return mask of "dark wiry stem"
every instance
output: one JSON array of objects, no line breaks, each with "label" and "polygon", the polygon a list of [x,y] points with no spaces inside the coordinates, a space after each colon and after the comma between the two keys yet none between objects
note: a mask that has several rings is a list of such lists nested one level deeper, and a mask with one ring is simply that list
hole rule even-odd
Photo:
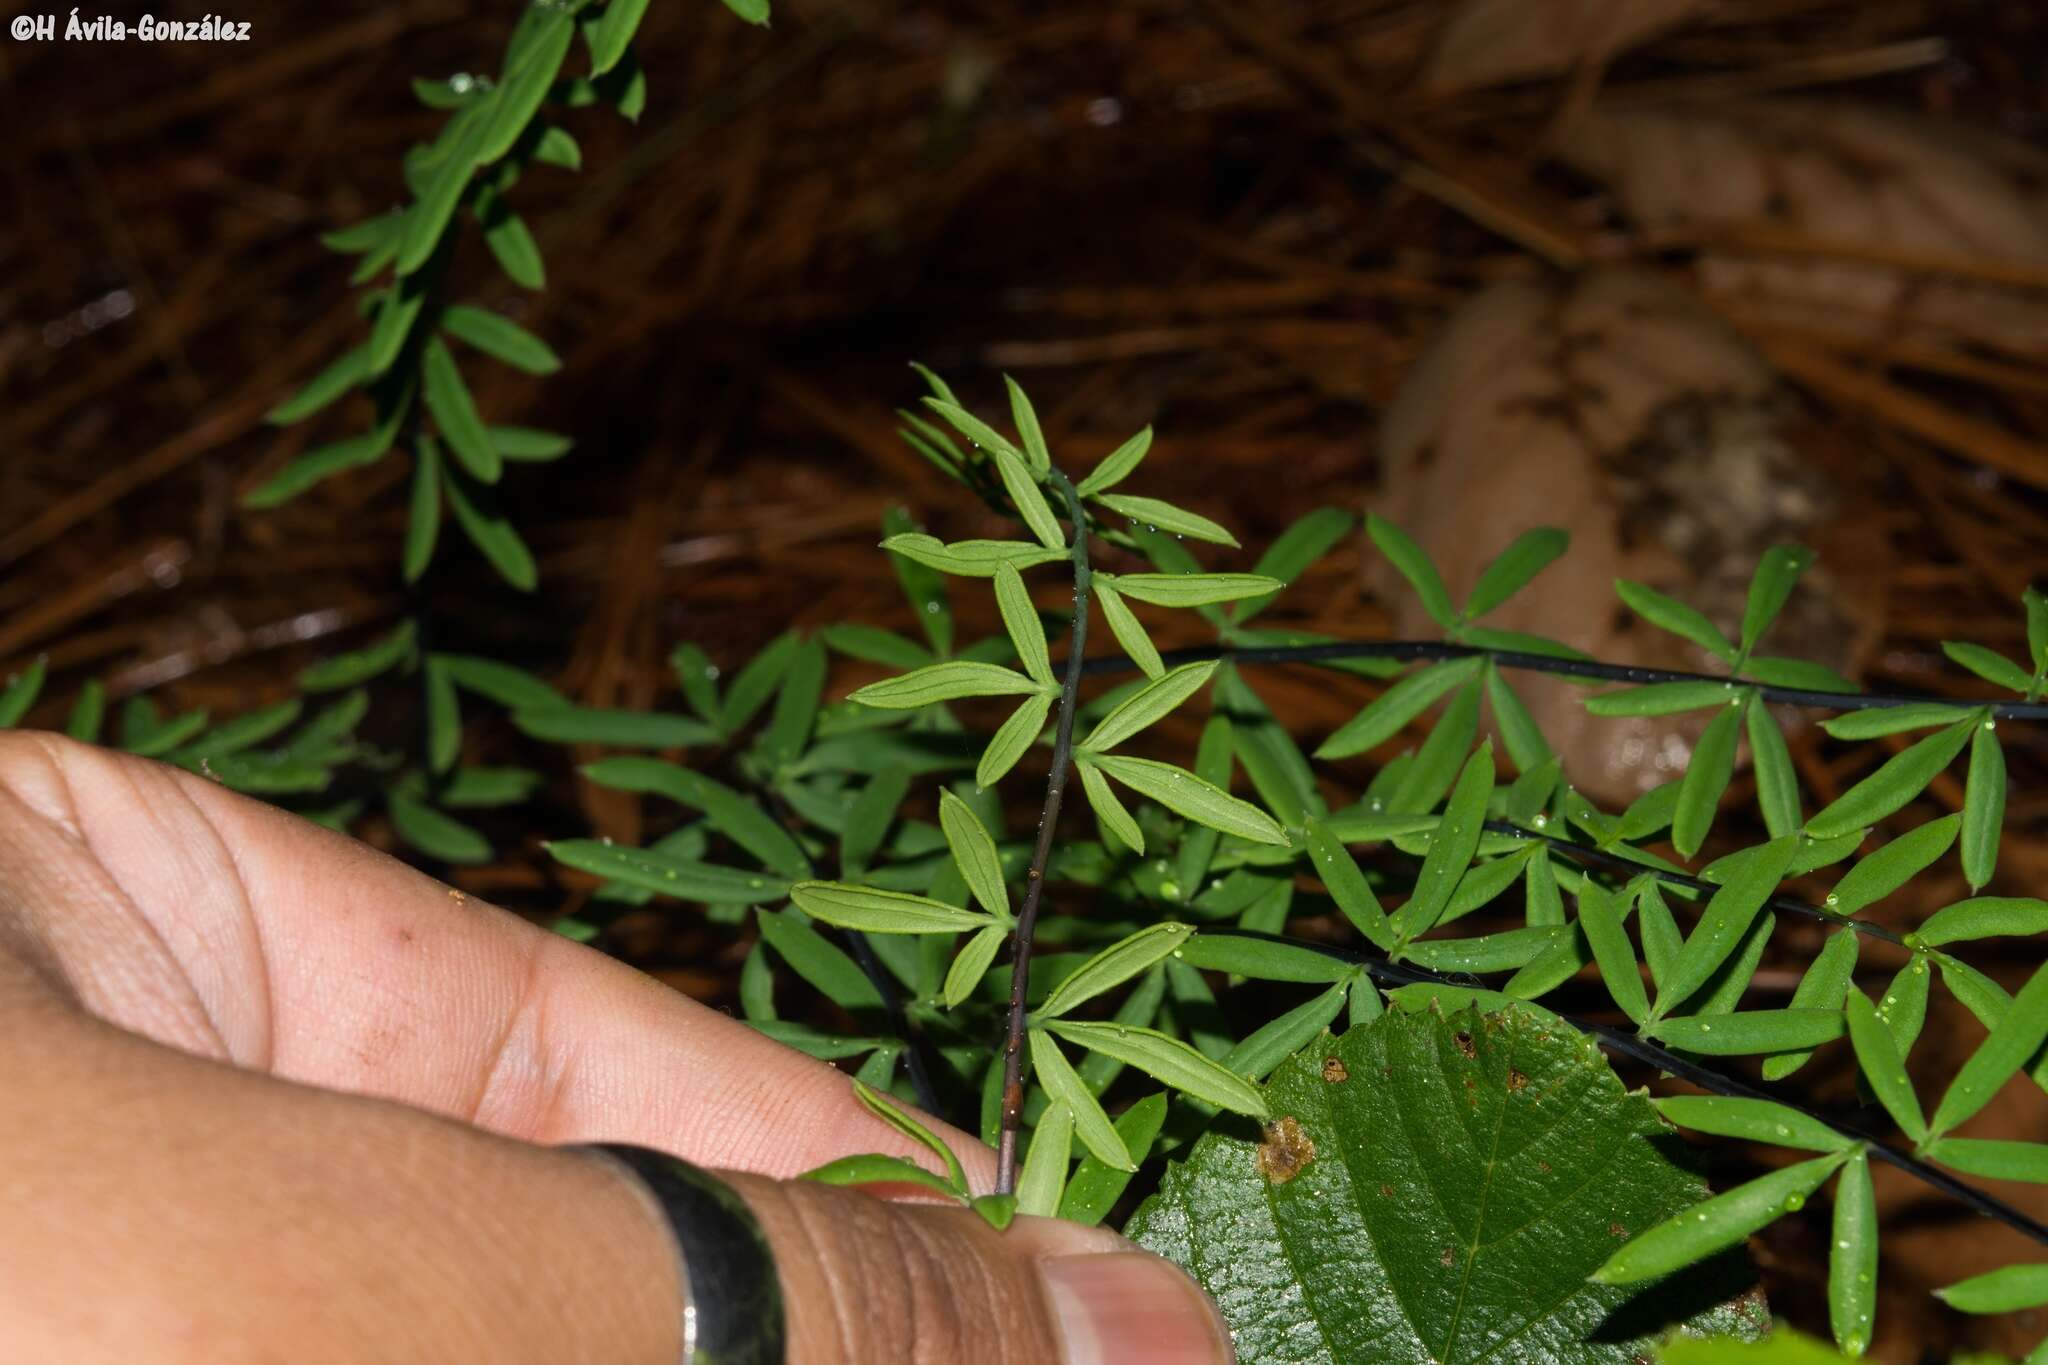
[{"label": "dark wiry stem", "polygon": [[[1753,689],[1766,702],[1811,708],[1848,711],[1933,703],[1967,710],[1988,704],[1995,719],[2048,719],[2048,701],[1986,702],[1942,696],[1894,693],[1843,693],[1779,686],[1725,676],[1630,666],[1526,652],[1494,649],[1442,641],[1341,641],[1297,646],[1205,646],[1162,652],[1161,659],[1168,666],[1218,659],[1267,664],[1334,662],[1362,658],[1433,659],[1488,657],[1501,667],[1619,683],[1712,682]],[[1123,655],[1110,655],[1087,662],[1084,670],[1088,675],[1134,670],[1138,664]]]},{"label": "dark wiry stem", "polygon": [[1076,491],[1066,476],[1054,469],[1049,476],[1066,501],[1072,526],[1071,558],[1074,584],[1074,611],[1068,658],[1058,704],[1054,751],[1033,855],[1027,874],[1027,885],[1012,942],[1012,980],[1005,1042],[996,1192],[1006,1194],[1015,1192],[1024,1099],[1022,1069],[1032,939],[1071,760],[1072,730],[1081,680],[1091,581],[1088,553],[1088,525]]}]

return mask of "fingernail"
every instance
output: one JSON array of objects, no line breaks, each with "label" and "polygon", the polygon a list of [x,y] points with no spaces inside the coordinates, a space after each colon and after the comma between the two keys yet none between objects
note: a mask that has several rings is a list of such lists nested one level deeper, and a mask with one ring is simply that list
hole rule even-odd
[{"label": "fingernail", "polygon": [[1234,1358],[1227,1331],[1208,1296],[1173,1264],[1149,1254],[1135,1252],[1057,1257],[1040,1263],[1041,1276],[1063,1338],[1065,1365],[1146,1365],[1149,1361],[1181,1365],[1230,1365]]}]

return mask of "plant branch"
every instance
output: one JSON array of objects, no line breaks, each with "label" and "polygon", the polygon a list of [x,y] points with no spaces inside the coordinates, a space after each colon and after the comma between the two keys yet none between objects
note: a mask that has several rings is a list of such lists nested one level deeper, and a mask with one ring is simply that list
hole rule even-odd
[{"label": "plant branch", "polygon": [[[1611,1025],[1559,1013],[1556,1017],[1615,1051],[1720,1096],[1765,1100],[1794,1111],[1868,1147],[1869,1154],[2038,1243],[2048,1246],[2048,1226],[2021,1210],[1919,1158],[1885,1142],[1858,1125],[1827,1114],[1767,1089],[1710,1069],[1664,1047]],[[1304,948],[1363,967],[1375,983],[1416,984],[1472,988],[1473,982],[1406,964],[1398,964],[1338,945],[1231,927],[1203,928],[1200,933],[1260,939]]]},{"label": "plant branch", "polygon": [[1074,605],[1070,647],[1061,688],[1052,761],[1025,893],[1012,942],[1012,979],[1004,1051],[996,1192],[1006,1194],[1015,1192],[1024,1101],[1022,1068],[1032,940],[1071,760],[1072,733],[1081,679],[1086,671],[1083,663],[1091,580],[1088,552],[1088,522],[1072,483],[1055,468],[1049,475],[1065,499],[1073,529],[1071,549],[1074,589]]},{"label": "plant branch", "polygon": [[[1414,659],[1452,659],[1489,656],[1500,667],[1619,683],[1711,682],[1753,688],[1763,700],[1776,704],[1845,711],[1931,704],[1971,709],[1988,703],[1942,696],[1904,693],[1844,693],[1777,686],[1728,676],[1648,668],[1435,641],[1343,641],[1299,646],[1202,646],[1162,652],[1162,661],[1168,666],[1219,659],[1262,664],[1319,663],[1369,658]],[[2048,702],[1988,702],[1994,718],[2048,720]],[[1090,676],[1134,670],[1138,664],[1123,655],[1110,655],[1087,661],[1082,671]]]}]

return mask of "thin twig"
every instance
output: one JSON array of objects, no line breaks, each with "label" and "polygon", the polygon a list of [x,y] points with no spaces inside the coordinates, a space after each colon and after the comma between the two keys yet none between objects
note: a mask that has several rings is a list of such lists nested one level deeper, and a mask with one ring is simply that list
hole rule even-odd
[{"label": "thin twig", "polygon": [[[1753,689],[1767,703],[1846,711],[1928,704],[1973,709],[1987,705],[1997,719],[2048,719],[2048,702],[1984,702],[1925,694],[1889,693],[1844,693],[1786,687],[1726,676],[1649,668],[1436,641],[1341,641],[1313,645],[1258,647],[1201,646],[1161,652],[1162,662],[1169,666],[1219,659],[1258,664],[1319,663],[1368,658],[1425,659],[1489,658],[1500,667],[1621,683],[1706,682]],[[1089,676],[1128,671],[1138,667],[1128,656],[1110,655],[1087,661],[1082,671]]]},{"label": "thin twig", "polygon": [[[2048,1226],[2021,1210],[1915,1156],[1879,1140],[1866,1129],[1769,1090],[1710,1069],[1650,1041],[1611,1025],[1562,1014],[1555,1015],[1566,1024],[1601,1041],[1607,1047],[1717,1095],[1769,1101],[1794,1111],[1868,1147],[1869,1153],[1908,1175],[1963,1202],[1982,1215],[2007,1226],[2038,1243],[2048,1246]],[[1375,983],[1437,985],[1470,988],[1469,982],[1410,965],[1392,962],[1337,945],[1232,927],[1202,928],[1200,933],[1257,939],[1304,948],[1362,966]]]},{"label": "thin twig", "polygon": [[1088,524],[1075,489],[1065,476],[1054,469],[1049,476],[1065,498],[1073,528],[1071,551],[1074,587],[1074,605],[1070,648],[1060,695],[1054,750],[1027,885],[1012,943],[1013,958],[1011,992],[1004,1048],[1004,1067],[996,1192],[1006,1194],[1015,1192],[1023,1108],[1022,1060],[1033,935],[1070,764],[1073,725],[1082,673],[1091,579],[1088,551]]}]

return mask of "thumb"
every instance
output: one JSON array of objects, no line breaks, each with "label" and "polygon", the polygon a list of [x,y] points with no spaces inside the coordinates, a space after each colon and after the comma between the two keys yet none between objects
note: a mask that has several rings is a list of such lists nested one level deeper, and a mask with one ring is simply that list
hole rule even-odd
[{"label": "thumb", "polygon": [[775,1253],[787,1318],[790,1361],[950,1365],[961,1360],[996,1365],[1166,1365],[1227,1365],[1234,1359],[1226,1329],[1207,1295],[1176,1267],[1109,1232],[1045,1218],[1019,1217],[1000,1233],[972,1211],[959,1207],[886,1201],[840,1187],[720,1172],[752,1208]]}]

